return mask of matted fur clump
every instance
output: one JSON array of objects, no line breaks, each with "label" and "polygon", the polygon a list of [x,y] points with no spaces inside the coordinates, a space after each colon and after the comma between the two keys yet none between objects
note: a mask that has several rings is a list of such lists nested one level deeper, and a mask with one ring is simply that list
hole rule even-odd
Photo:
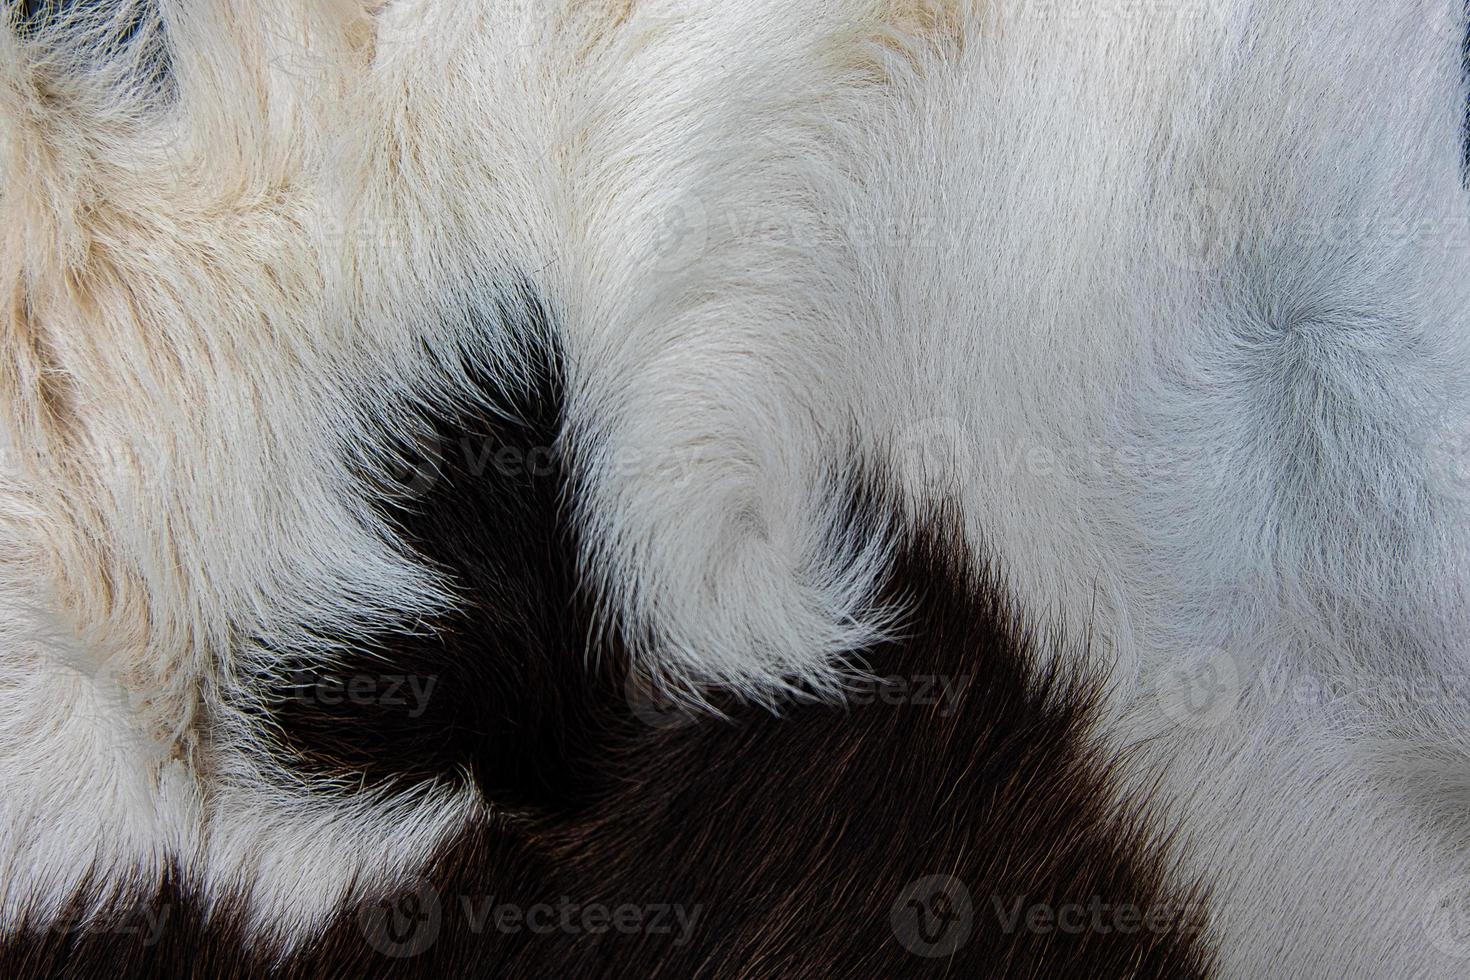
[{"label": "matted fur clump", "polygon": [[1467,14],[1460,0],[1179,0],[1175,3],[891,0],[95,0],[6,2],[0,25],[0,853],[0,977],[872,976],[1461,977],[1470,970],[1470,198],[1466,188]]}]

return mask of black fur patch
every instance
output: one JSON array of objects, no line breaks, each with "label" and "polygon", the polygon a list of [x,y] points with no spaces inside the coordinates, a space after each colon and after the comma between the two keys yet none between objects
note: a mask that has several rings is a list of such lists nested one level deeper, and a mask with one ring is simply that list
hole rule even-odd
[{"label": "black fur patch", "polygon": [[[271,722],[283,734],[293,765],[313,773],[375,782],[449,777],[467,769],[488,796],[507,805],[559,809],[573,804],[596,776],[581,759],[599,703],[608,702],[612,684],[588,664],[589,598],[579,590],[576,535],[568,518],[569,490],[559,448],[563,409],[562,363],[555,349],[547,349],[539,364],[513,393],[483,382],[481,404],[432,420],[432,436],[407,449],[403,484],[383,513],[418,554],[447,573],[465,600],[458,616],[357,646],[338,670],[298,662],[287,667],[275,694]],[[516,287],[483,312],[488,325],[527,337],[554,338],[552,314],[534,291]],[[350,638],[329,638],[339,646],[352,646]]]}]

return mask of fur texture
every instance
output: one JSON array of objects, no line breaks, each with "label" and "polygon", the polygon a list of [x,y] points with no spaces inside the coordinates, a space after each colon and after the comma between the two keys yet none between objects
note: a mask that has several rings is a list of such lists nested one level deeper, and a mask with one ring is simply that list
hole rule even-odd
[{"label": "fur texture", "polygon": [[[672,705],[626,698],[626,668],[607,661],[602,669],[549,675],[533,665],[505,665],[524,701],[497,707],[491,718],[521,731],[546,773],[580,779],[579,791],[509,792],[500,778],[478,780],[500,813],[473,822],[439,851],[413,885],[342,910],[316,942],[281,961],[242,941],[231,914],[202,918],[198,898],[173,876],[124,907],[110,927],[80,934],[34,929],[0,955],[7,973],[88,977],[208,976],[397,977],[696,974],[833,977],[951,973],[967,976],[1204,976],[1212,958],[1204,890],[1169,884],[1171,846],[1151,833],[1143,810],[1117,807],[1107,788],[1114,764],[1078,736],[1088,730],[1097,694],[1079,678],[1037,667],[1036,648],[1064,642],[1019,621],[991,575],[956,565],[951,520],[933,515],[905,534],[881,595],[910,603],[917,621],[904,639],[868,650],[868,669],[888,683],[852,693],[852,705],[800,704],[777,716],[757,706],[724,703],[722,719],[695,719]],[[856,501],[855,521],[872,528],[891,507],[878,493]],[[613,928],[611,915],[619,909],[644,912],[638,928]],[[574,698],[583,711],[561,710],[553,725],[536,725],[539,715]],[[932,699],[899,679],[939,681]],[[538,640],[560,634],[553,625],[532,630]],[[914,889],[935,879],[945,883],[934,893]],[[493,747],[521,747],[513,734]],[[586,737],[567,739],[579,720]]]},{"label": "fur texture", "polygon": [[[606,902],[764,902],[782,888],[835,897],[822,913],[777,903],[696,953],[594,943],[607,964],[736,975],[829,969],[795,944],[806,921],[852,971],[932,967],[852,941],[929,844],[957,877],[1006,875],[969,851],[1009,846],[1059,903],[1091,890],[1113,903],[1209,896],[1205,937],[1112,949],[1118,971],[1212,970],[1220,976],[1458,976],[1470,956],[1470,863],[1466,521],[1470,498],[1470,215],[1464,178],[1466,13],[1460,0],[1047,4],[1026,2],[575,0],[114,1],[10,4],[0,39],[0,682],[0,935],[19,970],[79,965],[120,908],[165,897],[235,970],[307,968],[313,942],[343,955],[355,910],[429,883],[472,892],[477,874],[527,901],[561,887]],[[885,657],[984,678],[974,711],[953,727],[833,721],[862,669]],[[877,814],[901,859],[864,858],[857,787],[880,758],[938,747],[944,764],[906,772]],[[956,954],[971,972],[1080,963],[1066,943],[982,935]],[[751,856],[781,837],[761,809],[786,798],[830,812],[830,833],[804,823],[790,881]],[[426,952],[440,963],[549,965],[548,946],[463,942]],[[952,823],[926,825],[896,808],[957,798]],[[646,693],[670,700],[636,739],[607,719],[647,713]],[[37,930],[94,916],[90,939],[37,942]],[[1076,878],[1049,864],[1038,834],[1066,842]],[[759,735],[665,721],[737,717]],[[722,884],[712,893],[679,878],[684,862]],[[747,851],[711,843],[722,820]]]}]

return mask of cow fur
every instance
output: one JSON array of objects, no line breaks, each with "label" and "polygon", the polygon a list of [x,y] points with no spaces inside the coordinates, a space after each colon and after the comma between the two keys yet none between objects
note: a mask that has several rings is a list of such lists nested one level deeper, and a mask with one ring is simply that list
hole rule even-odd
[{"label": "cow fur", "polygon": [[[6,975],[99,975],[144,909],[173,909],[174,931],[126,948],[134,975],[580,975],[903,975],[951,966],[957,975],[1462,976],[1470,959],[1469,741],[1470,227],[1466,185],[1466,12],[1460,0],[1250,0],[1060,3],[1031,0],[320,0],[11,0],[0,36],[0,901],[0,962]],[[547,899],[703,907],[691,944],[467,934],[441,909],[495,893],[522,907]],[[909,883],[941,873],[971,890],[973,936],[943,959],[914,954],[887,917]],[[1198,922],[1122,937],[1000,927],[992,900],[1055,907],[1090,902],[1199,911]],[[955,714],[855,698],[867,675],[946,676],[966,693]],[[419,909],[427,889],[445,932],[423,951],[382,941],[371,910]]]}]

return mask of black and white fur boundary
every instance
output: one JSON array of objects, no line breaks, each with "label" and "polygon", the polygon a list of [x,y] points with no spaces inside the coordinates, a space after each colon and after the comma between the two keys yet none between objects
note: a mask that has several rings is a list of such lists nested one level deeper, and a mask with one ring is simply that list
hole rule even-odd
[{"label": "black and white fur boundary", "polygon": [[1466,11],[1461,0],[1095,0],[458,0],[8,0],[0,36],[0,977],[872,976],[1465,977],[1470,963],[1470,194],[1466,188]]}]

